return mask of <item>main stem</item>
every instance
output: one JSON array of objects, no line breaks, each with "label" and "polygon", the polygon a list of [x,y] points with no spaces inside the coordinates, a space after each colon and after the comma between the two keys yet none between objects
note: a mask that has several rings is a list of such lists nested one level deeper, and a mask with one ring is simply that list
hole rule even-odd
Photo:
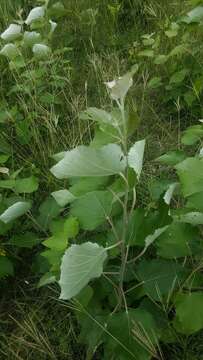
[{"label": "main stem", "polygon": [[126,183],[124,200],[123,219],[123,229],[121,243],[121,261],[120,276],[119,287],[121,299],[120,304],[122,305],[123,301],[122,300],[125,302],[123,286],[125,272],[127,260],[128,258],[128,247],[126,247],[126,237],[128,222],[128,208],[127,210],[128,200],[129,189],[128,182],[128,157],[127,159],[128,151],[128,142],[127,129],[127,125],[124,106],[124,100],[123,100],[119,103],[119,107],[121,112],[122,117],[123,133],[122,145],[123,147],[123,152],[127,162],[126,166],[125,175]]}]

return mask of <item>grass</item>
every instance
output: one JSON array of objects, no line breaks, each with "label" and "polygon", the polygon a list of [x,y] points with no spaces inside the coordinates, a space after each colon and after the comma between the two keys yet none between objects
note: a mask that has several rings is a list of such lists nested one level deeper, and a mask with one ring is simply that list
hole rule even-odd
[{"label": "grass", "polygon": [[[91,137],[91,128],[80,122],[78,118],[79,112],[89,106],[105,106],[109,101],[103,82],[109,80],[124,73],[130,66],[128,55],[129,46],[143,33],[151,32],[161,27],[166,20],[186,9],[186,2],[174,0],[169,3],[164,0],[146,1],[121,0],[121,12],[112,22],[112,16],[109,12],[107,0],[98,1],[88,0],[82,1],[70,0],[67,5],[70,16],[64,23],[63,30],[60,26],[55,39],[55,43],[60,42],[62,46],[70,46],[73,50],[66,56],[71,65],[68,73],[60,68],[63,58],[58,56],[54,70],[55,76],[60,70],[60,75],[66,79],[66,83],[62,91],[58,95],[58,90],[51,88],[52,94],[63,98],[62,113],[59,117],[55,107],[41,105],[38,101],[38,96],[35,92],[29,100],[23,93],[18,95],[18,100],[28,117],[30,112],[37,113],[36,117],[31,117],[31,125],[32,141],[25,145],[19,144],[13,136],[12,131],[4,134],[4,138],[13,143],[13,161],[16,168],[25,167],[28,171],[34,167],[39,171],[43,180],[41,186],[45,188],[44,192],[48,194],[55,185],[48,172],[51,162],[51,155],[61,150],[71,148],[79,144],[88,142]],[[35,288],[36,278],[23,272],[14,279],[3,282],[1,286],[3,295],[0,301],[0,359],[17,360],[39,360],[51,359],[62,360],[85,359],[84,349],[77,342],[78,331],[74,317],[69,309],[57,300],[58,296],[58,289],[53,287],[40,290]],[[181,119],[181,128],[178,119],[179,113],[167,114],[158,106],[159,100],[159,94],[151,96],[143,85],[135,86],[130,95],[131,99],[128,103],[136,105],[137,111],[136,115],[139,119],[140,123],[135,137],[147,139],[147,147],[141,195],[139,199],[140,203],[147,203],[148,195],[148,185],[155,174],[159,175],[160,170],[151,160],[168,150],[175,148],[179,140],[180,129],[184,127],[185,119]],[[175,346],[170,345],[162,349],[165,360],[201,360],[203,353],[202,342],[203,334],[201,332]],[[15,18],[20,6],[28,5],[22,1],[16,2],[2,0],[0,6],[0,27],[5,28],[11,20]],[[87,9],[99,6],[98,22],[88,25],[85,19]],[[20,85],[22,79],[21,74],[15,73],[10,81]],[[47,65],[45,78],[49,79],[53,74]],[[69,36],[61,37],[60,32],[62,31]],[[29,1],[29,5],[34,6],[33,1]],[[31,73],[32,67],[26,69]],[[146,74],[139,74],[144,78]],[[111,3],[116,5],[116,1]]]}]

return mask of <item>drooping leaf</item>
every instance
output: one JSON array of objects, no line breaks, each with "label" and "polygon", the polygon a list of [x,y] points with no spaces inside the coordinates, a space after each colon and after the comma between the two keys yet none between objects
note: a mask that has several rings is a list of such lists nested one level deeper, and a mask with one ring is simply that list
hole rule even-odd
[{"label": "drooping leaf", "polygon": [[17,202],[11,206],[0,215],[0,220],[5,223],[8,223],[14,220],[23,215],[28,211],[29,211],[31,207],[31,203],[30,202],[20,201],[21,202]]},{"label": "drooping leaf", "polygon": [[188,157],[187,159],[175,166],[176,169],[182,186],[182,190],[184,197],[187,197],[196,193],[203,191],[203,159],[193,158]]},{"label": "drooping leaf", "polygon": [[188,335],[195,333],[203,328],[203,305],[202,307],[203,299],[203,292],[198,291],[193,293],[184,294],[180,294],[176,297],[175,302],[176,316],[174,322],[174,326],[178,332]]},{"label": "drooping leaf", "polygon": [[43,6],[39,6],[34,8],[30,11],[30,12],[26,20],[25,19],[25,24],[30,25],[34,22],[39,20],[43,18],[45,14],[45,7]]},{"label": "drooping leaf", "polygon": [[163,54],[162,54],[160,55],[159,55],[155,58],[154,63],[158,65],[161,64],[165,64],[167,62],[168,58],[168,56]]},{"label": "drooping leaf", "polygon": [[143,287],[145,291],[148,296],[156,301],[162,302],[163,300],[168,298],[172,294],[175,289],[179,287],[181,283],[185,278],[185,271],[181,265],[173,261],[170,261],[155,259],[150,261],[144,260],[138,265],[137,275],[139,280],[143,283]]},{"label": "drooping leaf", "polygon": [[10,24],[8,28],[1,34],[1,37],[3,40],[8,42],[13,41],[17,39],[21,36],[21,26],[16,24]]},{"label": "drooping leaf", "polygon": [[109,191],[94,191],[84,195],[73,202],[71,206],[71,214],[77,218],[78,218],[81,228],[85,230],[93,230],[104,222],[110,214],[112,208],[113,196]]},{"label": "drooping leaf", "polygon": [[193,254],[198,253],[200,246],[200,235],[198,229],[188,224],[174,222],[170,225],[169,225],[165,232],[159,236],[156,242],[157,252],[159,256],[170,259],[182,257],[189,256]]},{"label": "drooping leaf", "polygon": [[54,166],[51,169],[51,171],[57,178],[62,179],[70,177],[74,177],[105,176],[113,175],[121,172],[125,169],[126,163],[121,149],[118,145],[114,144],[110,144],[105,146],[100,149],[94,149],[84,146],[80,146],[70,151],[66,152],[65,157]]},{"label": "drooping leaf", "polygon": [[12,262],[5,256],[1,256],[0,254],[0,279],[10,275],[11,277],[14,273],[13,265]]},{"label": "drooping leaf", "polygon": [[148,83],[148,88],[155,89],[161,86],[162,85],[162,81],[161,77],[153,77],[153,79],[152,77]]},{"label": "drooping leaf", "polygon": [[105,249],[97,244],[88,242],[81,245],[72,245],[66,252],[62,259],[61,270],[61,275],[59,283],[61,288],[61,293],[60,298],[68,300],[75,296],[88,284],[90,280],[101,276],[103,269],[103,264],[107,257],[107,253]]},{"label": "drooping leaf", "polygon": [[140,176],[142,170],[144,153],[145,145],[145,140],[140,140],[142,141],[137,141],[130,149],[128,155],[128,162],[129,166],[133,168],[137,175],[138,180]]}]

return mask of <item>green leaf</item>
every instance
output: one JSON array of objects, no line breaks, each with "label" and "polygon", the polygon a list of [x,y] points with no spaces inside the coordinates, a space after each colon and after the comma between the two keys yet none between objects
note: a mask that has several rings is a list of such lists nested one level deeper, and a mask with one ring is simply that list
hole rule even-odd
[{"label": "green leaf", "polygon": [[47,45],[39,43],[35,43],[32,49],[32,50],[36,58],[41,59],[43,59],[49,57],[51,53],[51,49]]},{"label": "green leaf", "polygon": [[192,195],[189,197],[188,198],[187,207],[190,208],[195,209],[203,213],[203,190],[202,192],[196,193]]},{"label": "green leaf", "polygon": [[155,58],[154,63],[158,65],[161,64],[165,64],[167,62],[168,58],[168,56],[163,54],[161,55],[159,55]]},{"label": "green leaf", "polygon": [[0,254],[0,279],[10,275],[11,277],[14,273],[13,265],[12,262],[5,256],[1,256]]},{"label": "green leaf", "polygon": [[169,83],[172,84],[181,84],[184,80],[188,73],[188,70],[187,69],[183,69],[183,70],[176,72],[171,76],[170,81]]},{"label": "green leaf", "polygon": [[56,276],[54,275],[50,272],[46,273],[41,277],[39,282],[38,283],[37,288],[39,288],[43,286],[51,284],[55,282],[56,282]]},{"label": "green leaf", "polygon": [[86,193],[98,190],[105,190],[107,185],[108,185],[109,179],[108,177],[87,177],[85,178],[77,179],[77,181],[74,181],[73,185],[69,188],[70,192],[76,197],[79,197],[86,194]]},{"label": "green leaf", "polygon": [[88,120],[97,122],[100,124],[104,124],[113,125],[117,126],[117,120],[109,113],[104,110],[95,108],[91,107],[93,108],[88,108],[87,110],[81,113],[80,114],[79,118],[82,120]]},{"label": "green leaf", "polygon": [[8,42],[13,41],[17,39],[21,36],[21,26],[16,24],[10,24],[8,28],[1,34],[1,39],[3,39],[3,40]]},{"label": "green leaf", "polygon": [[203,126],[201,125],[194,125],[185,130],[183,135],[181,139],[181,142],[185,145],[193,145],[199,141],[203,138]]},{"label": "green leaf", "polygon": [[170,259],[182,257],[186,256],[190,256],[195,253],[198,253],[200,245],[200,237],[198,229],[188,224],[173,222],[166,230],[156,241],[157,253],[159,256]]},{"label": "green leaf", "polygon": [[84,195],[73,202],[71,206],[71,214],[78,218],[81,228],[85,230],[94,230],[105,221],[110,214],[112,208],[113,196],[109,191],[94,191]]},{"label": "green leaf", "polygon": [[138,180],[141,174],[143,163],[144,154],[145,146],[145,140],[140,140],[142,141],[137,141],[130,149],[128,155],[128,163],[131,168],[133,168],[136,173]]},{"label": "green leaf", "polygon": [[157,161],[165,165],[174,166],[183,161],[186,157],[186,156],[184,152],[180,150],[175,150],[177,151],[170,151],[167,153],[157,158],[155,161]]},{"label": "green leaf", "polygon": [[11,238],[9,242],[9,244],[10,244],[17,247],[27,248],[31,248],[39,244],[41,240],[38,238],[40,237],[36,236],[37,235],[31,232],[27,232],[24,234],[19,234],[21,235],[14,234]]},{"label": "green leaf", "polygon": [[179,222],[191,224],[195,226],[199,225],[203,225],[203,212],[192,211],[188,211],[185,209],[181,210],[183,211],[177,211],[173,216],[174,219]]},{"label": "green leaf", "polygon": [[154,52],[155,51],[151,50],[145,49],[147,50],[140,51],[138,55],[141,57],[149,57],[150,58],[154,56]]},{"label": "green leaf", "polygon": [[45,7],[43,6],[38,6],[40,7],[36,7],[31,10],[26,20],[25,19],[25,23],[26,25],[30,25],[34,22],[40,20],[44,17],[45,13]]},{"label": "green leaf", "polygon": [[39,184],[38,179],[34,176],[30,176],[32,177],[21,179],[19,179],[15,181],[15,191],[18,193],[31,193],[37,191]]},{"label": "green leaf", "polygon": [[51,198],[48,198],[40,205],[39,210],[40,214],[38,218],[38,222],[40,223],[42,227],[46,229],[49,225],[52,220],[53,219],[58,215],[59,215],[62,210],[61,205],[60,207],[54,199],[50,197]]},{"label": "green leaf", "polygon": [[0,157],[0,163],[1,165],[6,163],[7,161],[10,157],[10,155],[8,154],[1,154]]},{"label": "green leaf", "polygon": [[116,80],[115,80],[108,82],[105,83],[110,92],[110,94],[113,100],[120,100],[124,101],[128,91],[133,84],[133,78],[132,80],[133,72],[134,74],[137,70],[137,68],[136,66],[132,72],[129,72],[124,75]]},{"label": "green leaf", "polygon": [[176,46],[175,48],[171,50],[171,52],[169,54],[170,57],[175,56],[181,55],[185,53],[187,50],[187,45],[185,44],[181,45],[183,44]]},{"label": "green leaf", "polygon": [[143,287],[147,295],[154,300],[161,302],[165,299],[172,295],[175,289],[180,286],[181,281],[185,280],[185,275],[183,267],[176,262],[156,259],[152,260],[142,260],[140,264],[138,265],[137,276],[140,281],[143,282]]},{"label": "green leaf", "polygon": [[196,193],[203,191],[203,159],[193,158],[188,158],[174,167],[176,168],[180,180],[184,197],[187,197]]},{"label": "green leaf", "polygon": [[197,292],[186,294],[180,294],[176,297],[175,302],[176,316],[174,322],[174,326],[177,331],[183,334],[189,335],[195,333],[203,328],[203,292]]},{"label": "green leaf", "polygon": [[152,77],[148,83],[148,88],[151,88],[152,89],[160,87],[162,85],[162,81],[161,77],[153,77],[153,79]]},{"label": "green leaf", "polygon": [[122,312],[112,315],[109,319],[107,326],[108,333],[105,336],[105,345],[104,349],[105,353],[105,359],[109,359],[114,358],[121,360],[148,360],[151,358],[150,351],[147,351],[146,346],[142,346],[142,341],[140,345],[140,340],[142,339],[144,343],[150,344],[152,347],[154,342],[156,343],[158,337],[156,325],[152,316],[146,310],[139,308],[135,309],[131,309],[127,312]]},{"label": "green leaf", "polygon": [[123,158],[124,156],[121,149],[118,145],[114,144],[110,144],[105,146],[100,149],[94,149],[84,146],[80,146],[71,151],[67,151],[64,158],[51,168],[51,171],[57,178],[62,179],[70,177],[74,177],[105,176],[113,175],[124,171],[126,164],[126,160]]},{"label": "green leaf", "polygon": [[198,22],[202,21],[203,17],[203,6],[199,6],[195,8],[188,13],[187,16],[186,16],[181,20],[184,22],[188,24],[195,23],[195,22],[200,23]]},{"label": "green leaf", "polygon": [[32,47],[33,47],[34,44],[39,43],[40,43],[41,39],[41,34],[37,32],[33,31],[32,32],[26,31],[25,30],[23,39],[25,46]]},{"label": "green leaf", "polygon": [[167,225],[171,223],[172,219],[168,214],[168,206],[163,202],[157,210],[149,212],[147,215],[145,209],[137,209],[133,212],[129,222],[127,233],[127,240],[131,246],[149,246],[151,242],[152,242],[159,236],[162,231],[165,231]]},{"label": "green leaf", "polygon": [[68,300],[75,296],[88,284],[90,280],[100,277],[102,273],[103,269],[103,264],[107,257],[106,249],[94,243],[87,242],[81,245],[72,245],[66,252],[62,259],[61,270],[61,275],[59,283],[61,288],[61,293],[60,298]]},{"label": "green leaf", "polygon": [[54,198],[59,206],[64,207],[68,204],[75,200],[76,198],[71,192],[65,189],[63,190],[61,190],[53,192],[51,194]]},{"label": "green leaf", "polygon": [[68,244],[68,240],[76,237],[79,231],[79,225],[77,219],[73,218],[74,217],[70,217],[67,219],[62,219],[53,221],[50,226],[50,229],[53,234],[50,238],[44,241],[43,243],[45,246],[57,251],[62,251],[66,249]]},{"label": "green leaf", "polygon": [[17,202],[11,206],[0,215],[0,220],[6,224],[14,220],[23,215],[28,211],[31,209],[31,204],[30,202],[20,201],[21,202]]},{"label": "green leaf", "polygon": [[20,55],[20,52],[16,45],[15,45],[11,43],[10,43],[8,44],[7,44],[1,49],[0,54],[6,57],[10,60],[14,59],[15,58]]}]

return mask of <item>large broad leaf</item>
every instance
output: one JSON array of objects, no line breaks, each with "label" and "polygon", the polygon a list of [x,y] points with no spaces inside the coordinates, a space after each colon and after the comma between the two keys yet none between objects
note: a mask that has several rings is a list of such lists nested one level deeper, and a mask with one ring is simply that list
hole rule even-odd
[{"label": "large broad leaf", "polygon": [[0,279],[10,275],[13,275],[14,271],[12,262],[5,256],[1,256],[0,254]]},{"label": "large broad leaf", "polygon": [[174,326],[178,332],[188,335],[189,335],[198,331],[202,329],[203,327],[203,292],[195,292],[193,293],[185,294],[181,294],[176,297],[175,302],[176,316],[174,322]]},{"label": "large broad leaf", "polygon": [[29,211],[31,207],[31,203],[29,202],[24,202],[20,201],[22,202],[18,202],[11,206],[0,215],[0,220],[5,223],[8,223],[14,220],[23,215],[28,211]]},{"label": "large broad leaf", "polygon": [[106,191],[94,191],[84,195],[73,202],[71,206],[71,214],[78,218],[81,228],[85,230],[93,230],[104,222],[110,214],[112,208],[113,196],[110,192]]},{"label": "large broad leaf", "polygon": [[107,176],[116,174],[124,171],[126,164],[121,148],[115,144],[110,144],[105,146],[100,149],[94,149],[84,146],[80,146],[71,151],[66,152],[64,158],[57,164],[51,168],[51,171],[57,178],[62,179],[70,177],[76,177],[103,176]]},{"label": "large broad leaf", "polygon": [[193,194],[203,191],[203,159],[193,158],[187,158],[187,159],[177,165],[176,166],[177,171],[182,187],[182,191],[184,196],[187,197]]},{"label": "large broad leaf", "polygon": [[26,20],[25,21],[26,24],[29,25],[30,25],[34,22],[39,20],[43,18],[45,14],[45,7],[43,6],[40,6],[33,8],[30,12]]},{"label": "large broad leaf", "polygon": [[188,224],[174,222],[170,225],[168,227],[164,233],[160,236],[156,242],[156,245],[158,249],[158,255],[165,258],[177,258],[186,256],[191,255],[198,252],[201,242],[199,234],[198,229]]},{"label": "large broad leaf", "polygon": [[144,260],[139,264],[137,274],[139,280],[143,283],[143,287],[145,291],[148,296],[156,301],[160,301],[161,302],[171,296],[176,288],[180,286],[181,281],[185,279],[185,272],[182,266],[176,263],[177,262],[156,259],[149,261]]},{"label": "large broad leaf", "polygon": [[107,257],[107,253],[105,249],[97,244],[88,242],[81,245],[73,245],[68,249],[63,257],[61,267],[61,275],[59,283],[61,287],[61,293],[60,298],[68,300],[75,296],[88,284],[90,280],[101,276],[103,269],[103,264]]},{"label": "large broad leaf", "polygon": [[[157,328],[152,315],[145,310],[140,308],[135,309],[131,309],[127,312],[122,312],[112,315],[109,320],[107,324],[107,328],[108,332],[105,336],[105,360],[113,358],[117,359],[126,360],[147,360],[151,358],[150,350],[153,348],[153,343],[156,343],[159,336]],[[148,351],[146,344],[148,344]]]},{"label": "large broad leaf", "polygon": [[21,26],[16,24],[10,24],[8,28],[1,34],[1,38],[6,41],[8,42],[18,39],[21,35]]},{"label": "large broad leaf", "polygon": [[131,148],[129,151],[128,158],[128,162],[129,166],[133,168],[137,175],[138,180],[140,176],[142,170],[144,153],[145,145],[145,140],[141,140],[141,141],[136,142]]}]

